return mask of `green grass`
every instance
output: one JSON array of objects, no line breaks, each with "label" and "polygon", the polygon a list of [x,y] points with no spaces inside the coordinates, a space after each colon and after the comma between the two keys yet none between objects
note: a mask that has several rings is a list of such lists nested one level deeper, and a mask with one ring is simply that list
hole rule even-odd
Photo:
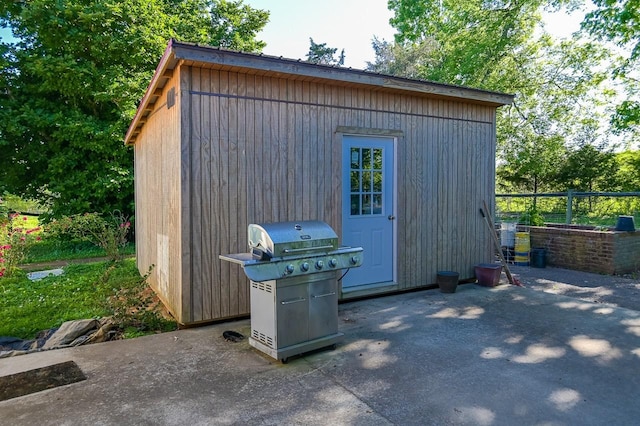
[{"label": "green grass", "polygon": [[[53,261],[103,257],[107,256],[105,250],[88,241],[78,240],[65,241],[58,239],[51,239],[44,231],[38,231],[31,234],[34,236],[40,236],[42,240],[31,243],[22,264],[53,262]],[[13,221],[23,228],[28,230],[41,226],[37,216],[19,216]],[[135,243],[129,242],[126,246],[121,249],[121,253],[125,255],[130,255],[135,254]],[[3,242],[2,236],[0,236],[0,243]]]},{"label": "green grass", "polygon": [[153,296],[148,290],[148,286],[138,272],[133,259],[126,259],[118,263],[106,262],[72,265],[65,268],[63,275],[32,282],[23,273],[16,276],[0,278],[0,336],[11,336],[26,339],[34,338],[38,332],[60,326],[64,321],[112,316],[125,337],[176,329],[176,322],[166,319],[155,309],[149,309]]},{"label": "green grass", "polygon": [[[106,252],[101,248],[87,241],[62,241],[45,239],[31,245],[26,256],[24,264],[50,262],[61,260],[72,260],[77,259],[102,257],[106,256]],[[131,255],[135,254],[135,243],[128,243],[122,250],[123,255]]]}]

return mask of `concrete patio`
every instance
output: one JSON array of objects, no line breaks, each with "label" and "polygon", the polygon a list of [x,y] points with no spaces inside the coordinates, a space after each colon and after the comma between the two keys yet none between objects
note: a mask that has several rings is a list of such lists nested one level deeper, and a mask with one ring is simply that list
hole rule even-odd
[{"label": "concrete patio", "polygon": [[[184,425],[241,424],[255,425],[312,424],[369,425],[391,424],[554,425],[636,424],[640,414],[640,317],[634,305],[626,308],[610,301],[588,300],[546,292],[577,287],[572,281],[573,270],[514,268],[514,273],[529,286],[525,288],[503,285],[489,289],[472,284],[461,285],[453,295],[430,290],[340,304],[340,329],[346,337],[336,350],[320,351],[295,358],[283,365],[252,349],[245,340],[234,344],[221,337],[226,329],[249,335],[248,319],[146,337],[0,359],[0,376],[71,360],[76,362],[88,380],[0,402],[0,418],[8,424],[105,425],[142,424]],[[579,273],[582,281],[593,281],[594,287],[604,287],[609,279],[618,279],[617,286],[628,292],[624,299],[640,291],[638,280]],[[593,298],[594,291],[585,290],[586,298]]]}]

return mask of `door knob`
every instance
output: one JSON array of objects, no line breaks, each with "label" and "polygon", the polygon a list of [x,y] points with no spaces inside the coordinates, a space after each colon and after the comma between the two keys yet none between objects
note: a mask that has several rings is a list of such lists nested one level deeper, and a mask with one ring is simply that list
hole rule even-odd
[{"label": "door knob", "polygon": [[395,216],[393,215],[389,215],[388,218],[388,220],[395,220]]}]

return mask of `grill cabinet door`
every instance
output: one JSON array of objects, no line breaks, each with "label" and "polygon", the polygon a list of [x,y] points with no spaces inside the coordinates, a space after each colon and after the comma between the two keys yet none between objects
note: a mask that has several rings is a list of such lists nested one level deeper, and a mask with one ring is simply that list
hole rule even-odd
[{"label": "grill cabinet door", "polygon": [[[278,284],[276,299],[277,321],[277,347],[281,348],[303,342],[308,340],[308,326],[309,322],[308,301],[308,285],[304,282],[300,283],[300,280],[294,278],[287,280],[280,280]],[[292,281],[292,285],[281,285],[286,281]]]},{"label": "grill cabinet door", "polygon": [[[337,333],[338,329],[338,309],[337,282],[335,273],[330,273],[328,278],[309,283],[309,340],[314,339]],[[327,274],[318,274],[325,276]]]}]

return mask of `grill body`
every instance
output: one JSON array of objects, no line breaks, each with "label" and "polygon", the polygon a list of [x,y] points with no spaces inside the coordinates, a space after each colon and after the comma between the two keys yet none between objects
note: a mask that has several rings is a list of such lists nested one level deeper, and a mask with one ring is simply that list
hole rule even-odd
[{"label": "grill body", "polygon": [[251,329],[250,345],[276,359],[286,362],[290,356],[337,344],[344,335],[338,331],[338,271],[362,265],[362,247],[338,247],[338,239],[334,231],[324,222],[310,221],[305,222],[288,222],[261,225],[251,224],[248,229],[249,253],[221,255],[220,259],[240,264],[250,279]]},{"label": "grill body", "polygon": [[250,344],[273,358],[286,361],[290,356],[336,344],[340,341],[343,335],[338,330],[337,281],[334,272],[326,272],[309,276],[262,282],[251,281],[251,331]]}]

